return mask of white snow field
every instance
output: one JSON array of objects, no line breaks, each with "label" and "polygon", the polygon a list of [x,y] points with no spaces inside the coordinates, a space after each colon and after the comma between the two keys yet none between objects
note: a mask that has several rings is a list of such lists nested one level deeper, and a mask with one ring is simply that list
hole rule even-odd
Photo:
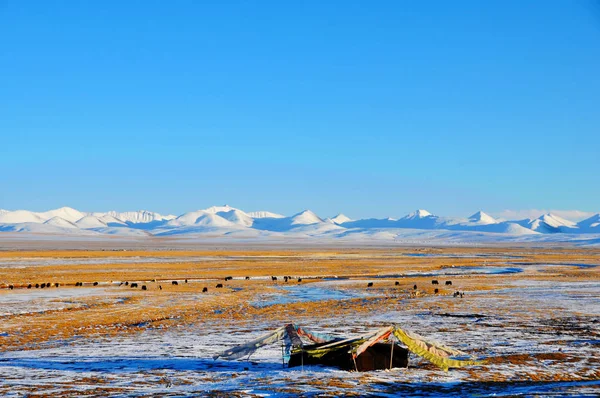
[{"label": "white snow field", "polygon": [[[84,396],[88,395],[117,396],[334,396],[343,395],[404,396],[411,395],[431,397],[442,396],[598,396],[600,389],[599,370],[600,360],[597,316],[600,312],[600,282],[572,283],[529,282],[521,284],[509,283],[494,290],[470,291],[464,299],[458,299],[454,312],[448,313],[436,306],[437,297],[418,301],[399,298],[397,306],[354,316],[341,316],[309,322],[304,315],[305,326],[315,331],[340,336],[355,336],[394,323],[432,339],[489,360],[489,364],[443,372],[411,354],[409,368],[357,373],[315,366],[291,369],[282,365],[282,346],[276,344],[259,349],[249,360],[212,360],[214,355],[238,343],[247,342],[281,325],[272,321],[257,319],[238,326],[216,322],[197,324],[181,324],[171,329],[154,328],[150,322],[140,334],[89,339],[76,338],[44,348],[0,353],[0,396]],[[271,295],[264,296],[252,305],[265,306],[301,300],[344,300],[364,296],[364,280],[342,280],[287,287],[287,293],[278,300]],[[18,301],[19,310],[25,311],[37,302],[39,310],[50,309],[83,295],[98,295],[100,300],[126,299],[127,293],[104,288],[94,292],[84,289],[72,294],[57,290],[24,294]],[[6,311],[7,301],[0,299],[0,314]],[[519,363],[521,356],[529,360]]]},{"label": "white snow field", "polygon": [[0,240],[7,238],[1,232],[22,234],[40,239],[59,239],[66,236],[92,239],[104,236],[140,237],[155,236],[205,239],[281,241],[292,240],[296,241],[303,240],[323,242],[360,242],[388,244],[472,244],[498,242],[503,243],[534,243],[538,242],[567,243],[578,246],[600,246],[600,213],[577,223],[552,214],[545,214],[536,219],[514,220],[498,220],[480,210],[468,218],[452,218],[436,216],[425,210],[420,209],[401,218],[369,219],[354,220],[341,213],[331,218],[323,218],[308,209],[289,217],[266,211],[247,212],[225,205],[185,213],[179,216],[160,214],[143,210],[135,212],[83,212],[67,207],[45,212],[35,212],[24,210],[0,210]]}]

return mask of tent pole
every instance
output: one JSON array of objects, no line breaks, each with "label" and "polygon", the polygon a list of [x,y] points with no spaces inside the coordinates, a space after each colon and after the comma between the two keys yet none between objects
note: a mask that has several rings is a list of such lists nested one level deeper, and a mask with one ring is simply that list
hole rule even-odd
[{"label": "tent pole", "polygon": [[303,361],[304,353],[303,344],[301,340],[301,347],[300,345],[301,351],[301,370],[303,373]]},{"label": "tent pole", "polygon": [[390,367],[389,369],[391,370],[393,366],[393,360],[394,344],[395,344],[392,338],[391,340],[391,352],[390,363]]},{"label": "tent pole", "polygon": [[285,361],[284,363],[285,359],[284,348],[283,341],[281,346],[282,352],[282,367],[285,368]]}]

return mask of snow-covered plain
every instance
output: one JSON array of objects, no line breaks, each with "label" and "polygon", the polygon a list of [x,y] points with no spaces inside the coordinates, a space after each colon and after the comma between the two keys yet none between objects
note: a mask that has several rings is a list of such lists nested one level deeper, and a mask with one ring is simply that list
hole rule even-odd
[{"label": "snow-covered plain", "polygon": [[[199,395],[272,396],[368,395],[383,396],[413,395],[426,396],[596,396],[600,393],[598,339],[599,328],[595,317],[600,311],[600,283],[557,283],[527,281],[521,284],[512,282],[499,289],[469,292],[465,299],[454,299],[454,311],[449,314],[439,304],[439,298],[426,298],[420,301],[400,299],[398,307],[370,313],[314,320],[309,326],[315,331],[341,336],[356,335],[393,323],[488,360],[486,365],[443,372],[412,355],[410,368],[357,373],[319,367],[289,368],[282,367],[281,346],[277,344],[260,349],[249,361],[212,360],[212,356],[237,343],[248,341],[280,325],[259,319],[238,326],[215,323],[185,324],[166,330],[149,326],[141,334],[69,341],[51,347],[25,351],[11,351],[0,354],[0,393],[4,396],[21,396],[28,393],[36,394],[82,396],[86,394],[144,396],[154,395],[179,396]],[[355,288],[339,280],[285,288],[293,300],[344,300],[364,294],[364,280],[354,280]],[[254,304],[260,306],[274,305],[272,296],[263,296]]]},{"label": "snow-covered plain", "polygon": [[68,207],[42,212],[0,210],[0,232],[20,233],[24,236],[44,235],[48,238],[77,237],[92,239],[104,236],[143,237],[154,236],[210,239],[279,241],[292,240],[343,242],[378,242],[384,244],[398,244],[441,243],[460,244],[496,242],[505,243],[568,243],[579,246],[600,246],[600,213],[577,223],[552,214],[545,214],[536,219],[516,220],[498,220],[481,211],[466,219],[435,216],[425,210],[418,210],[401,218],[371,219],[353,220],[343,214],[330,218],[323,218],[308,209],[288,217],[266,211],[248,212],[225,205],[185,213],[179,216],[159,214],[151,211],[123,212],[82,212]]}]

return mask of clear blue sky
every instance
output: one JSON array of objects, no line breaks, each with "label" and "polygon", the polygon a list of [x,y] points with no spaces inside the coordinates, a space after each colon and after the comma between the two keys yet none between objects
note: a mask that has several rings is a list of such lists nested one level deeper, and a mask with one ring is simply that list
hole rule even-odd
[{"label": "clear blue sky", "polygon": [[247,210],[269,210],[289,214],[308,208],[325,217],[341,211],[353,217],[399,216],[418,207],[443,215],[467,215],[479,209],[490,211],[537,208],[600,211],[600,8],[592,1],[547,0],[449,1],[123,1],[34,1],[0,0],[0,208],[42,210],[66,205],[89,211],[148,209],[166,213],[177,213],[225,203]]}]

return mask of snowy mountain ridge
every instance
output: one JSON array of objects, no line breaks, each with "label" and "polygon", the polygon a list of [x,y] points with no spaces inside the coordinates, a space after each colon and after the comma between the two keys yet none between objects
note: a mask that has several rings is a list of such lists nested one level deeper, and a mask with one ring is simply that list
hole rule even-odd
[{"label": "snowy mountain ridge", "polygon": [[160,236],[193,234],[198,235],[252,237],[293,236],[334,238],[339,239],[397,239],[402,235],[435,230],[438,235],[464,236],[466,240],[481,236],[507,236],[525,239],[554,235],[558,239],[562,236],[587,236],[587,240],[598,234],[600,243],[600,213],[577,223],[549,213],[533,219],[506,221],[498,220],[482,211],[478,211],[467,218],[453,218],[437,216],[426,210],[419,209],[400,218],[366,219],[353,220],[341,213],[331,218],[323,218],[307,209],[290,216],[265,211],[247,212],[224,204],[189,212],[177,216],[161,214],[145,210],[124,212],[111,211],[105,212],[84,212],[68,207],[41,212],[0,210],[0,232],[25,232],[63,234],[104,234],[134,236],[156,235]]}]

